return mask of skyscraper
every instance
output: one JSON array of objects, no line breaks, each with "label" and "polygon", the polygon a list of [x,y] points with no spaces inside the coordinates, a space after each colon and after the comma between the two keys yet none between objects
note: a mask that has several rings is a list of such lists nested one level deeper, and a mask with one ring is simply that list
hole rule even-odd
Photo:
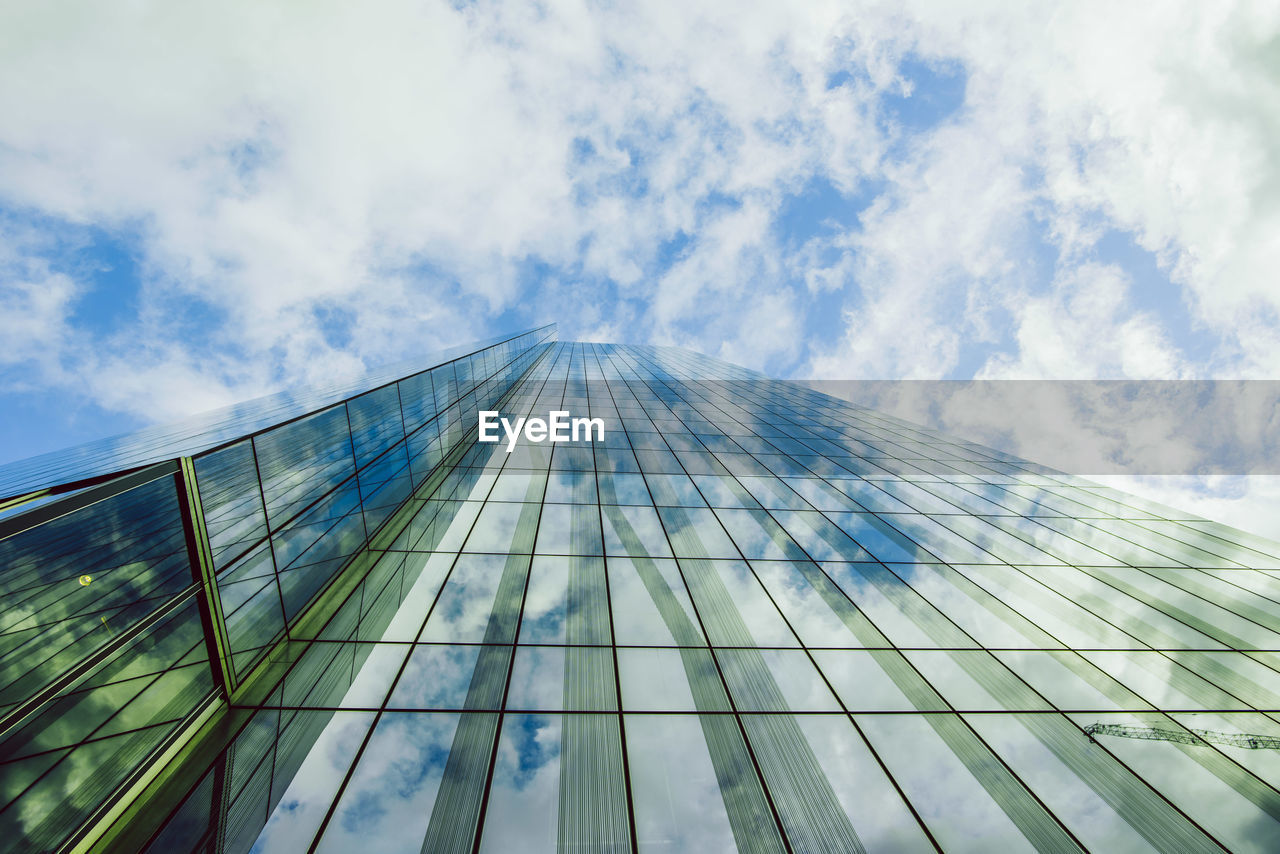
[{"label": "skyscraper", "polygon": [[[3,604],[0,849],[132,851],[1072,851],[1271,851],[1280,848],[1280,546],[694,353],[668,348],[562,343],[546,328],[382,372],[352,386],[268,398],[185,425],[39,459],[0,470]],[[603,432],[558,442],[514,422],[557,414],[603,420]],[[509,421],[498,442],[478,441],[479,414],[492,409]]]}]

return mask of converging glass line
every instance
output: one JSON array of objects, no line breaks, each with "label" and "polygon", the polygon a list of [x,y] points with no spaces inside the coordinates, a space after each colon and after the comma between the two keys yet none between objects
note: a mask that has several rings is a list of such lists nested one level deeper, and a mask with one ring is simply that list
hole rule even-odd
[{"label": "converging glass line", "polygon": [[60,492],[56,467],[1,519],[0,851],[401,852],[990,852],[1271,852],[1280,846],[1280,544],[679,348],[562,342],[545,326],[355,387],[282,417],[158,460],[143,455]]}]

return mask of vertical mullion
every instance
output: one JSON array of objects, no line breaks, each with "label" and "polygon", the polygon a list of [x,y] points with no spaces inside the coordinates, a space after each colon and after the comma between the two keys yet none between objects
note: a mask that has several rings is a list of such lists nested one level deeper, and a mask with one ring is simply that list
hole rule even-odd
[{"label": "vertical mullion", "polygon": [[275,547],[275,532],[271,524],[270,511],[265,498],[265,491],[260,463],[256,448],[256,437],[250,437],[250,448],[253,455],[255,474],[263,510],[264,523],[266,530],[266,538],[271,555],[273,570],[273,576],[280,608],[281,620],[285,640],[291,640],[290,626],[283,598],[282,587],[280,581],[280,570]]},{"label": "vertical mullion", "polygon": [[228,700],[233,694],[237,685],[225,621],[218,592],[215,572],[192,457],[181,457],[179,471],[174,476],[176,489],[179,495],[184,532],[194,581],[198,590],[198,600],[206,647],[215,684],[220,686]]}]

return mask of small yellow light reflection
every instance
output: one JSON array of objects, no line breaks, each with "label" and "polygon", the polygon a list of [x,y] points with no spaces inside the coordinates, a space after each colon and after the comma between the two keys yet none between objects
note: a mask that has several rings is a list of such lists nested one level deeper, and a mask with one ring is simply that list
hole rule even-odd
[{"label": "small yellow light reflection", "polygon": [[88,586],[93,580],[91,575],[86,574],[79,577],[79,584],[82,586]]}]

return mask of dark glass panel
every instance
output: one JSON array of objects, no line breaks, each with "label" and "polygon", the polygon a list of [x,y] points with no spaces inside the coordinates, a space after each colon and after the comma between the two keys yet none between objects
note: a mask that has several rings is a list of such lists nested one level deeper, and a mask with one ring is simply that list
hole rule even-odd
[{"label": "dark glass panel", "polygon": [[354,398],[346,403],[357,468],[363,468],[387,450],[404,439],[405,434],[400,405],[398,386],[390,385]]},{"label": "dark glass panel", "polygon": [[269,524],[274,531],[352,476],[355,470],[347,414],[345,406],[336,406],[267,432],[254,439]]},{"label": "dark glass panel", "polygon": [[6,733],[0,743],[0,776],[9,799],[0,808],[0,851],[52,850],[71,828],[77,827],[126,778],[149,759],[151,753],[214,691],[196,602],[193,596],[187,604],[125,645],[86,678],[62,692],[37,714]]},{"label": "dark glass panel", "polygon": [[12,706],[31,697],[194,583],[173,476],[165,476],[16,534],[0,543],[0,706]]},{"label": "dark glass panel", "polygon": [[252,442],[244,440],[221,450],[195,459],[194,465],[206,527],[215,568],[220,570],[265,538],[267,532],[265,515]]}]

